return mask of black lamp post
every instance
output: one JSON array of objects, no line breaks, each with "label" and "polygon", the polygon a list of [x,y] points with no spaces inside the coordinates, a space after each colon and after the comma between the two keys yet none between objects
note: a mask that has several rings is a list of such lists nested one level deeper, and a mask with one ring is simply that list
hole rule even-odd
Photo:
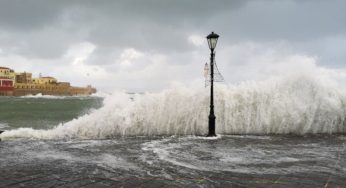
[{"label": "black lamp post", "polygon": [[215,120],[216,118],[214,112],[214,94],[213,90],[214,74],[214,61],[215,55],[214,50],[216,46],[219,36],[213,32],[207,36],[208,44],[211,51],[210,64],[210,75],[211,81],[210,79],[211,85],[210,93],[211,91],[210,98],[210,105],[209,124],[209,132],[207,136],[209,137],[213,137],[216,136],[215,131]]}]

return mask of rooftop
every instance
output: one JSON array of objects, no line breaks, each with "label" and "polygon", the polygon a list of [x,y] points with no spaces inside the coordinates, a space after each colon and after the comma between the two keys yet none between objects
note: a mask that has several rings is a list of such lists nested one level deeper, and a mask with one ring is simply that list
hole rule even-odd
[{"label": "rooftop", "polygon": [[52,79],[56,79],[56,78],[48,76],[44,77],[39,77],[41,78]]}]

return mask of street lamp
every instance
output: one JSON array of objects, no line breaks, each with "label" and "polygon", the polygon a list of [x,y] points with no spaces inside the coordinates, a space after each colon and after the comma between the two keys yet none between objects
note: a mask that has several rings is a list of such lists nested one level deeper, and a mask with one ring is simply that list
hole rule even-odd
[{"label": "street lamp", "polygon": [[214,74],[214,61],[215,55],[214,50],[216,46],[219,36],[213,32],[206,37],[208,42],[209,47],[211,51],[210,64],[210,80],[211,84],[210,91],[210,104],[209,123],[209,132],[207,136],[209,137],[213,137],[216,136],[215,131],[215,120],[216,118],[214,112],[214,94],[213,90]]}]

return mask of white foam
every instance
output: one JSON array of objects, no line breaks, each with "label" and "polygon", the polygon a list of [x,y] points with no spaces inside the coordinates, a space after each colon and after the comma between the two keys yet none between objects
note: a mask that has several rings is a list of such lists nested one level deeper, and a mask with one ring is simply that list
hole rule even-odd
[{"label": "white foam", "polygon": [[41,99],[60,99],[77,98],[83,98],[94,97],[98,97],[103,98],[107,96],[107,94],[105,93],[96,93],[89,96],[90,95],[82,95],[68,96],[64,96],[48,95],[44,95],[40,93],[35,95],[30,95],[22,96],[19,98],[24,98]]},{"label": "white foam", "polygon": [[224,137],[240,138],[251,139],[255,139],[259,140],[257,139],[264,140],[270,140],[271,138],[270,136],[256,135],[224,135]]},{"label": "white foam", "polygon": [[39,98],[54,99],[64,99],[67,97],[63,96],[59,96],[47,95],[43,95],[41,93],[34,95],[28,95],[19,97],[22,98]]},{"label": "white foam", "polygon": [[[166,162],[189,169],[200,171],[217,171],[215,172],[226,171],[253,174],[288,174],[297,172],[301,173],[311,171],[331,173],[335,173],[334,162],[338,160],[335,155],[331,154],[329,150],[340,152],[344,150],[338,146],[334,147],[317,145],[308,147],[302,147],[295,145],[290,145],[275,147],[275,145],[267,147],[261,144],[256,146],[244,145],[211,144],[210,142],[196,142],[190,138],[185,138],[182,140],[166,139],[153,141],[142,144],[143,153],[141,159],[149,164],[153,166],[160,166],[161,162]],[[328,167],[323,168],[317,164],[315,165],[310,165],[309,161],[322,161],[328,163]],[[301,153],[305,154],[303,157]],[[287,150],[286,147],[291,149]]]},{"label": "white foam", "polygon": [[204,140],[217,140],[222,138],[222,135],[218,134],[214,137],[210,137],[202,136],[192,136],[186,137],[189,139]]},{"label": "white foam", "polygon": [[[84,141],[71,141],[59,143],[58,145],[51,145],[51,143],[43,142],[32,142],[28,143],[24,142],[19,142],[15,144],[11,147],[10,152],[19,153],[21,154],[15,157],[11,155],[6,155],[6,158],[1,156],[0,161],[0,167],[6,163],[10,163],[15,161],[17,163],[25,163],[38,160],[42,161],[59,160],[64,160],[64,162],[69,164],[76,163],[83,163],[96,165],[111,170],[123,169],[124,170],[133,170],[140,171],[137,165],[133,163],[128,161],[127,159],[116,153],[111,153],[99,152],[101,151],[99,146],[104,146],[110,144],[115,144],[114,140],[86,140]],[[76,156],[76,152],[70,152],[75,150],[82,149],[89,152],[84,153],[80,153]],[[67,150],[63,150],[64,148],[59,148],[60,143],[61,145],[68,146]]]},{"label": "white foam", "polygon": [[[269,79],[261,82],[247,82],[237,85],[216,85],[215,93],[216,133],[221,134],[250,134],[255,135],[278,134],[285,134],[346,133],[345,121],[346,117],[346,97],[345,86],[336,79],[337,75],[329,76],[325,72],[321,73],[317,70],[311,74],[301,74]],[[51,139],[70,138],[92,139],[97,138],[105,138],[126,135],[206,135],[208,130],[209,92],[208,88],[177,86],[158,93],[150,93],[130,95],[123,92],[116,92],[105,98],[103,107],[90,113],[50,130],[35,130],[28,128],[22,128],[3,133],[0,138],[4,139],[19,138]]]},{"label": "white foam", "polygon": [[0,130],[2,130],[9,127],[7,123],[1,123],[0,121]]},{"label": "white foam", "polygon": [[111,93],[109,93],[98,91],[98,92],[91,95],[91,97],[96,97],[105,98],[111,95]]}]

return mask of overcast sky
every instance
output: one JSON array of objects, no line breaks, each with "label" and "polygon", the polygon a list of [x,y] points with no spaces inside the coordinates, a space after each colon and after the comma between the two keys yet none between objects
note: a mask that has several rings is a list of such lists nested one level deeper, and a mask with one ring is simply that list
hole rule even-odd
[{"label": "overcast sky", "polygon": [[203,84],[203,68],[209,57],[209,51],[205,37],[213,30],[221,36],[216,49],[216,61],[227,82],[235,83],[247,80],[265,79],[270,74],[281,73],[293,64],[297,67],[308,65],[342,70],[346,69],[346,0],[222,0],[218,1],[202,0],[96,0],[76,0],[0,0],[0,66],[7,66],[19,71],[33,72],[35,76],[39,74],[53,76],[62,81],[71,81],[73,85],[83,85],[92,84],[102,91],[124,90],[129,91],[159,91],[176,82]]}]

